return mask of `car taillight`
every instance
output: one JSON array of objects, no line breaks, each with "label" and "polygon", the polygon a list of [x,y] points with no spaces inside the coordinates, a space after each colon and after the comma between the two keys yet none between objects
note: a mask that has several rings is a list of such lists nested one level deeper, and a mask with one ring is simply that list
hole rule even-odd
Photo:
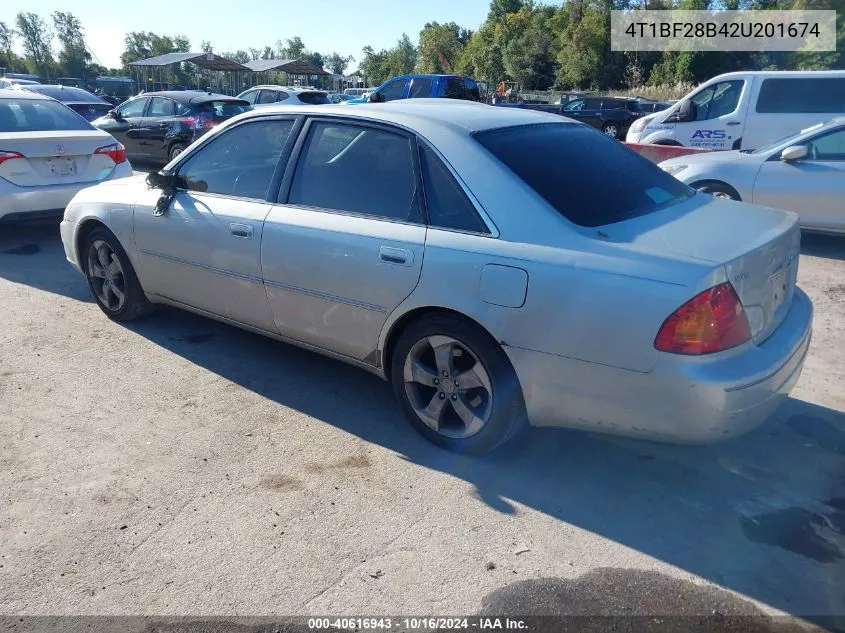
[{"label": "car taillight", "polygon": [[19,158],[25,158],[21,153],[12,151],[6,151],[0,150],[0,164],[8,160]]},{"label": "car taillight", "polygon": [[725,350],[739,345],[751,339],[750,328],[742,305],[731,284],[726,282],[702,292],[679,308],[665,320],[656,337],[654,345],[658,350],[672,353],[694,355],[707,354]]},{"label": "car taillight", "polygon": [[214,124],[213,120],[206,117],[188,117],[181,120],[182,123],[190,128],[195,129],[208,129],[213,128]]},{"label": "car taillight", "polygon": [[115,164],[120,164],[126,161],[126,154],[125,147],[119,143],[116,143],[96,149],[94,153],[97,154],[107,155],[113,160]]}]

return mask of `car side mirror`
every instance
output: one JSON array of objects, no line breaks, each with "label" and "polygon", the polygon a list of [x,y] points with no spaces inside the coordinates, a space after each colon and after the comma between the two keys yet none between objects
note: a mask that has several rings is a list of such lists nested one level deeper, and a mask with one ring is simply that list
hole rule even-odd
[{"label": "car side mirror", "polygon": [[122,120],[122,116],[120,112],[114,109],[111,109],[107,114],[107,116],[115,120]]},{"label": "car side mirror", "polygon": [[384,100],[382,95],[378,92],[372,92],[369,96],[368,101],[372,103],[378,103],[383,101]]},{"label": "car side mirror", "polygon": [[697,106],[690,98],[681,102],[673,118],[676,122],[689,122],[697,119]]},{"label": "car side mirror", "polygon": [[149,188],[164,189],[169,188],[174,186],[173,177],[160,171],[155,172],[150,172],[146,178],[146,183]]},{"label": "car side mirror", "polygon": [[808,155],[808,149],[806,145],[797,145],[793,146],[789,146],[782,151],[780,157],[782,161],[788,162],[801,160]]}]

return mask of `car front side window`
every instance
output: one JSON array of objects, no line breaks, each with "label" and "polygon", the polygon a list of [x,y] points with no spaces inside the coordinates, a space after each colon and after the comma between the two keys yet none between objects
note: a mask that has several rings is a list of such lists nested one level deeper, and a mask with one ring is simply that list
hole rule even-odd
[{"label": "car front side window", "polygon": [[735,111],[738,104],[744,82],[740,80],[736,80],[718,83],[703,90],[691,98],[696,106],[696,121],[708,120],[729,114]]},{"label": "car front side window", "polygon": [[117,109],[117,112],[124,118],[140,117],[143,114],[148,98],[138,98],[140,99],[135,99],[124,104]]},{"label": "car front side window", "polygon": [[841,128],[815,137],[807,143],[808,149],[808,159],[816,161],[845,161],[845,128]]},{"label": "car front side window", "polygon": [[408,83],[408,79],[397,79],[386,85],[379,93],[383,100],[384,101],[388,101],[400,99],[403,97],[405,88]]},{"label": "car front side window", "polygon": [[178,176],[183,179],[187,189],[196,191],[263,200],[267,198],[275,170],[293,128],[294,119],[269,120],[248,122],[227,130],[193,153],[178,169]]}]

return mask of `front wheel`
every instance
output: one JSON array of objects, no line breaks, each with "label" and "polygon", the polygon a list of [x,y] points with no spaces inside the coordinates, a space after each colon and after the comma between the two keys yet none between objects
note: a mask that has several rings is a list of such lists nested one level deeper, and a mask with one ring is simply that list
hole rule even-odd
[{"label": "front wheel", "polygon": [[177,144],[172,145],[169,151],[169,160],[172,161],[182,153],[186,149],[185,145],[180,143],[175,143]]},{"label": "front wheel", "polygon": [[505,442],[527,425],[524,402],[516,374],[501,346],[485,332],[468,320],[447,315],[432,315],[418,320],[405,330],[395,345],[391,363],[391,379],[394,392],[412,426],[434,444],[458,453],[478,454],[488,451]]},{"label": "front wheel", "polygon": [[85,274],[91,291],[99,307],[108,317],[118,321],[129,321],[137,319],[152,311],[153,307],[146,297],[126,253],[112,232],[101,226],[91,231],[85,239],[84,257]]},{"label": "front wheel", "polygon": [[710,182],[712,183],[701,183],[694,186],[698,191],[712,195],[713,197],[730,200],[741,201],[739,194],[730,186],[723,183]]}]

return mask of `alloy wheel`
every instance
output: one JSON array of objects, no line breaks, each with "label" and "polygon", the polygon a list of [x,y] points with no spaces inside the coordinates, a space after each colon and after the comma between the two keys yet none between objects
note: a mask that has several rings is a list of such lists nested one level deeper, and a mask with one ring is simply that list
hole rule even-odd
[{"label": "alloy wheel", "polygon": [[618,130],[616,126],[611,124],[605,127],[604,130],[605,135],[610,136],[608,137],[616,138],[617,136]]},{"label": "alloy wheel", "polygon": [[88,274],[93,290],[103,305],[111,312],[119,312],[126,303],[126,289],[124,273],[117,255],[107,242],[100,240],[95,240],[90,246],[88,254]]},{"label": "alloy wheel", "polygon": [[403,370],[405,392],[415,413],[424,424],[443,436],[456,439],[471,437],[477,433],[489,422],[492,412],[493,389],[489,374],[476,355],[465,345],[456,339],[443,335],[433,335],[421,339],[411,348],[406,357]]}]

